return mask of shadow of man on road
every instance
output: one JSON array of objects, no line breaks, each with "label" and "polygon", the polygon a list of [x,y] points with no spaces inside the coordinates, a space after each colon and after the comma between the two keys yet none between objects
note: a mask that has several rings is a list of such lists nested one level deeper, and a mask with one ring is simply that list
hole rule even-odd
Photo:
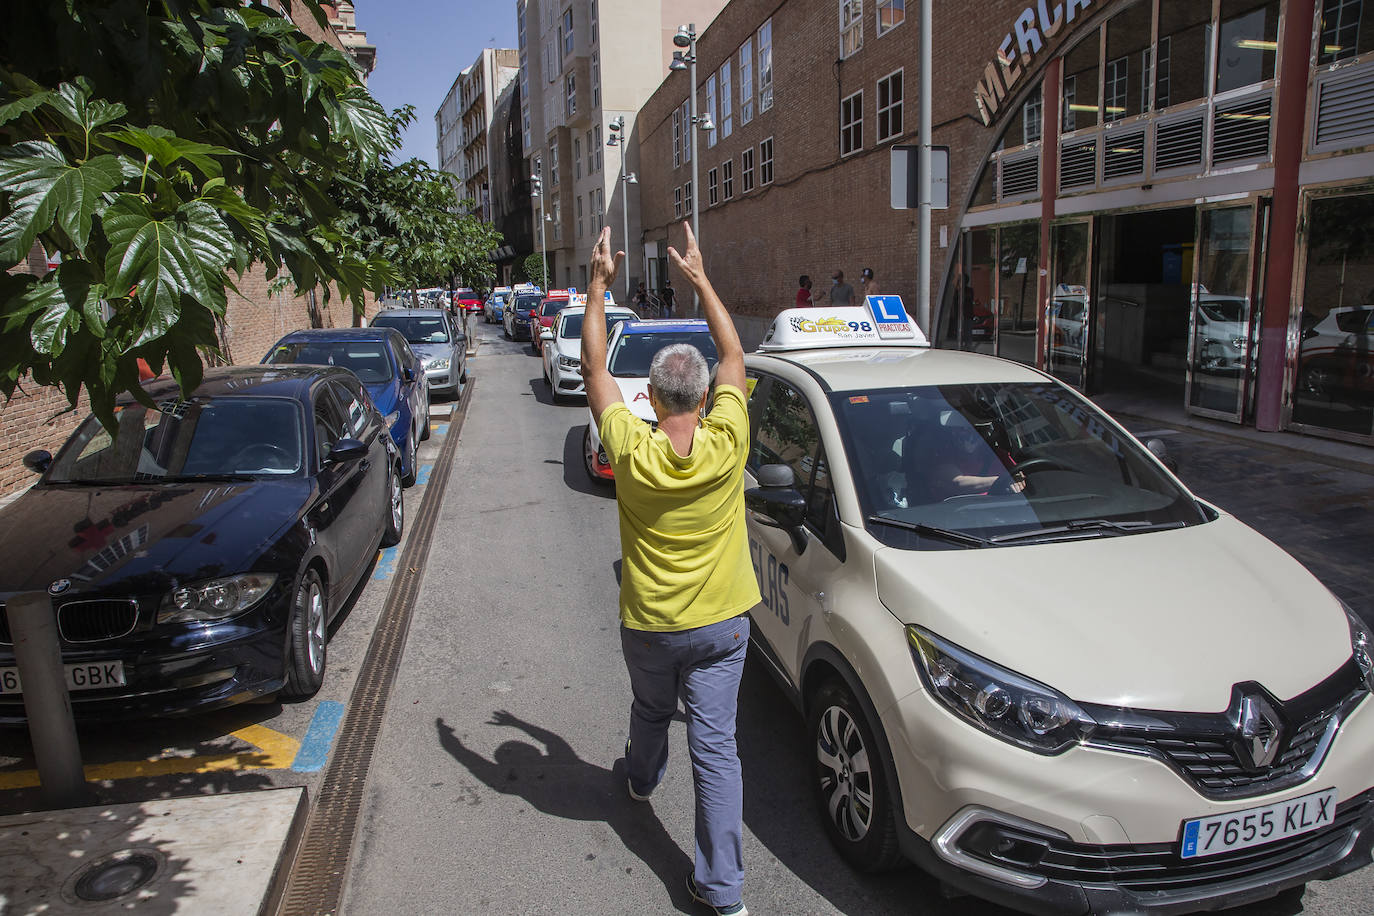
[{"label": "shadow of man on road", "polygon": [[685,875],[691,871],[693,863],[668,833],[650,805],[633,801],[627,796],[623,758],[608,769],[583,760],[560,735],[528,722],[504,710],[496,710],[487,724],[518,729],[545,747],[545,751],[523,740],[507,740],[494,751],[491,761],[465,746],[452,727],[441,717],[435,721],[440,746],[490,788],[503,794],[519,796],[542,814],[570,820],[606,823],[615,833],[625,848],[642,860],[664,884],[674,905],[683,912],[695,911],[684,889]]}]

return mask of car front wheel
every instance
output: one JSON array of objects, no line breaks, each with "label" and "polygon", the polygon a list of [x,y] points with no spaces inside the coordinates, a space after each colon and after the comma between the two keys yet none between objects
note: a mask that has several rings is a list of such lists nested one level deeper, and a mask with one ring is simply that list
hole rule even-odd
[{"label": "car front wheel", "polygon": [[290,642],[285,662],[285,684],[279,695],[285,700],[301,700],[313,696],[322,685],[326,663],[328,610],[326,593],[318,572],[312,568],[305,571],[296,590],[288,623]]},{"label": "car front wheel", "polygon": [[381,547],[393,546],[401,540],[404,523],[403,491],[399,468],[393,464],[387,473],[387,514],[381,541]]},{"label": "car front wheel", "polygon": [[408,487],[412,486],[416,483],[417,475],[417,452],[418,448],[414,429],[412,428],[407,437],[407,453],[409,458],[408,463],[409,470],[402,478],[402,483],[403,487]]},{"label": "car front wheel", "polygon": [[842,680],[834,679],[825,682],[814,694],[808,708],[809,733],[813,756],[813,782],[820,813],[831,841],[846,860],[860,871],[875,872],[892,868],[903,862],[897,840],[893,799],[879,745],[862,708]]}]

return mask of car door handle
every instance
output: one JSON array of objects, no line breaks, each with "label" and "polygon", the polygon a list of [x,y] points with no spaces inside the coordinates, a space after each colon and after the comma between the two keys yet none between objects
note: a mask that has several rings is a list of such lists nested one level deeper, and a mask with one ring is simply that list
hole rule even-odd
[{"label": "car door handle", "polygon": [[362,471],[367,472],[371,467],[371,463],[370,459],[362,459],[359,465]]}]

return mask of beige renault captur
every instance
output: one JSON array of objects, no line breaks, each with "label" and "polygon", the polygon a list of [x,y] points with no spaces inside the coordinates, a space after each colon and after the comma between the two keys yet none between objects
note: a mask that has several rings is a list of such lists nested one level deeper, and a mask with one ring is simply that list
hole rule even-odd
[{"label": "beige renault captur", "polygon": [[863,307],[784,310],[747,364],[752,441],[746,484],[750,548],[764,602],[752,612],[756,648],[807,718],[817,803],[831,840],[855,867],[878,870],[909,858],[954,888],[1033,913],[1177,913],[1239,905],[1367,865],[1374,840],[1374,666],[1369,628],[1295,560],[1237,519],[1192,495],[1155,454],[1076,392],[1032,368],[987,356],[929,348],[897,297],[872,297]]}]

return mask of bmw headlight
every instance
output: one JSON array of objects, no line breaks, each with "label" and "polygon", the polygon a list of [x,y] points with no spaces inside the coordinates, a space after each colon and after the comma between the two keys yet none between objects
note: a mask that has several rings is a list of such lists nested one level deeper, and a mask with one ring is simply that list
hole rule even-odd
[{"label": "bmw headlight", "polygon": [[1351,633],[1353,657],[1364,677],[1367,688],[1374,693],[1374,633],[1368,625],[1346,606],[1346,611]]},{"label": "bmw headlight", "polygon": [[569,369],[577,369],[580,365],[580,359],[561,355],[558,358],[558,364],[560,368]]},{"label": "bmw headlight", "polygon": [[1057,754],[1085,740],[1097,724],[1077,704],[1053,689],[1003,668],[915,626],[907,626],[907,633],[913,656],[924,683],[934,697],[958,716],[996,737],[1037,753],[1048,755]]},{"label": "bmw headlight", "polygon": [[157,623],[208,622],[222,620],[247,610],[260,600],[276,582],[276,575],[269,573],[252,573],[199,582],[177,588],[165,597],[159,610]]},{"label": "bmw headlight", "polygon": [[425,365],[425,370],[445,370],[449,368],[450,364],[450,358],[444,357],[428,360]]}]

